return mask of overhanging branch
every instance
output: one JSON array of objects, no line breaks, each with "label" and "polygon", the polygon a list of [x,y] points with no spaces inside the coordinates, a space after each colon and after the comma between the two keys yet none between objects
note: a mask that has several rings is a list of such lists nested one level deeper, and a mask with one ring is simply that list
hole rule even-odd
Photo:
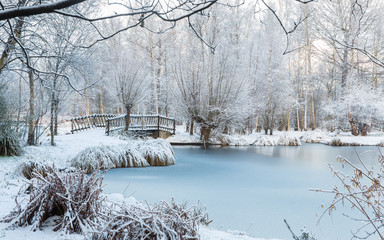
[{"label": "overhanging branch", "polygon": [[52,3],[38,5],[34,6],[29,6],[14,8],[4,10],[0,11],[0,21],[3,20],[12,19],[18,17],[25,17],[34,15],[38,15],[48,13],[52,13],[55,11],[70,7],[86,1],[87,0],[63,0]]}]

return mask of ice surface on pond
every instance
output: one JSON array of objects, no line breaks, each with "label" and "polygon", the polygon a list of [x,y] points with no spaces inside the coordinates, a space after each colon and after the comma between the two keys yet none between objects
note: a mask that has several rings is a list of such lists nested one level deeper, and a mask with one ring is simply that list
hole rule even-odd
[{"label": "ice surface on pond", "polygon": [[[337,156],[342,155],[357,164],[355,149],[359,152],[361,158],[367,159],[367,165],[374,164],[377,157],[377,147],[334,147],[317,144],[304,144],[299,147],[276,146],[272,147],[256,146],[247,147],[214,149],[204,150],[198,147],[174,147],[177,160],[177,164],[173,166],[156,168],[132,169],[112,169],[106,174],[104,183],[106,192],[119,192],[142,201],[146,200],[151,203],[163,200],[170,201],[173,196],[177,202],[186,201],[190,206],[200,201],[206,205],[210,217],[214,220],[212,226],[221,230],[234,229],[239,230],[260,238],[269,238],[292,239],[291,235],[284,224],[283,219],[287,219],[294,231],[299,234],[299,229],[305,226],[309,230],[313,232],[318,239],[328,240],[341,239],[349,239],[351,235],[350,231],[359,225],[345,217],[341,213],[345,213],[355,216],[347,207],[343,208],[339,207],[332,216],[325,215],[319,225],[315,225],[323,211],[321,206],[331,202],[333,196],[322,193],[310,192],[309,188],[331,189],[337,182],[333,177],[328,167],[328,163],[341,168],[340,164],[336,162]],[[348,168],[342,170],[348,171]]]}]

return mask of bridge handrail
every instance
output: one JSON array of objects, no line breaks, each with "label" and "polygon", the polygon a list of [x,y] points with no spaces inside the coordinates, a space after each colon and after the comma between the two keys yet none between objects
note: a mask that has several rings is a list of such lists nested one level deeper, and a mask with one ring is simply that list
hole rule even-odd
[{"label": "bridge handrail", "polygon": [[[130,115],[130,122],[129,129],[134,130],[140,129],[143,130],[158,130],[156,131],[164,130],[170,132],[175,135],[176,123],[175,119],[159,115]],[[113,131],[119,130],[125,128],[125,121],[121,121],[127,116],[125,115],[120,115],[106,120],[106,134],[109,135]]]},{"label": "bridge handrail", "polygon": [[[125,120],[126,115],[106,114],[93,114],[84,116],[72,118],[71,121],[72,128],[71,131],[72,134],[76,132],[93,128],[101,127],[105,127],[105,132],[108,136],[111,131],[119,130],[125,128]],[[170,132],[171,134],[175,134],[176,123],[175,119],[159,115],[130,115],[130,124],[129,129],[132,130],[161,130]]]}]

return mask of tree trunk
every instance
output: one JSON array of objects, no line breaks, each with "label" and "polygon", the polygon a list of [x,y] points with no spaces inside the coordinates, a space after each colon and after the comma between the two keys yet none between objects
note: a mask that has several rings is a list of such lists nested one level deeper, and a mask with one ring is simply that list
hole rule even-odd
[{"label": "tree trunk", "polygon": [[58,134],[58,120],[59,106],[58,108],[59,104],[59,101],[57,96],[56,95],[56,99],[54,103],[54,135],[57,136]]},{"label": "tree trunk", "polygon": [[358,136],[359,134],[359,132],[357,128],[355,119],[352,118],[349,122],[350,122],[351,129],[351,133],[355,136]]},{"label": "tree trunk", "polygon": [[190,131],[189,132],[191,136],[194,134],[194,120],[192,119],[190,123],[190,130],[189,128]]},{"label": "tree trunk", "polygon": [[228,134],[229,132],[229,127],[227,125],[224,127],[223,134]]},{"label": "tree trunk", "polygon": [[50,128],[50,142],[51,146],[54,146],[55,145],[54,138],[54,115],[55,109],[54,111],[55,94],[55,90],[53,89],[51,97],[51,111]]},{"label": "tree trunk", "polygon": [[35,99],[34,92],[34,78],[32,70],[30,70],[28,71],[29,83],[29,95],[30,93],[29,100],[29,111],[28,128],[28,132],[27,145],[35,145],[34,122],[34,114],[35,116],[34,109],[34,103]]},{"label": "tree trunk", "polygon": [[190,121],[187,121],[186,124],[185,132],[188,133],[190,130]]},{"label": "tree trunk", "polygon": [[[5,43],[5,48],[0,58],[0,74],[6,65],[9,57],[11,53],[14,49],[17,42],[15,38],[13,37],[19,38],[21,35],[23,26],[25,21],[24,22],[24,17],[20,17],[22,18],[17,19],[13,31],[14,35],[10,34],[10,35],[6,44]],[[24,6],[26,2],[26,0],[22,0],[21,2],[20,0],[18,6]]]},{"label": "tree trunk", "polygon": [[201,129],[201,133],[203,137],[203,147],[206,148],[207,148],[207,145],[210,137],[211,129],[207,127],[202,127]]}]

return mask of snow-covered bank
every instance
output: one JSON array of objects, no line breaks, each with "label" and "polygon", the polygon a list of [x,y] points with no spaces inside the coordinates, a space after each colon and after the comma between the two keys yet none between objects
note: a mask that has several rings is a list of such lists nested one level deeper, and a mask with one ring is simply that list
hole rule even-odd
[{"label": "snow-covered bank", "polygon": [[[44,139],[40,146],[30,147],[25,147],[25,154],[19,157],[0,157],[0,219],[6,216],[13,210],[16,205],[14,200],[22,184],[27,180],[22,176],[20,167],[23,162],[30,161],[44,163],[51,163],[60,168],[65,168],[69,166],[71,160],[80,152],[88,148],[100,146],[110,146],[127,144],[127,140],[116,137],[106,137],[103,129],[94,129],[71,135],[61,135],[56,138],[57,146],[53,147],[49,146],[49,139]],[[31,232],[29,226],[25,227],[9,228],[9,223],[0,223],[0,239],[29,239],[33,240],[50,239],[71,239],[76,240],[85,239],[84,236],[77,234],[65,234],[62,232],[54,232],[53,227],[54,223],[51,222],[44,225],[42,230]],[[226,232],[218,231],[206,228],[201,228],[199,232],[201,239],[208,240],[224,239],[239,240],[255,240],[255,238],[251,238],[244,235],[240,235],[235,232]],[[149,156],[153,153],[147,144],[140,142],[137,147],[144,156]],[[124,198],[123,200],[132,204],[139,204],[132,198]],[[108,198],[117,198],[116,194],[107,195]],[[160,145],[156,147],[164,148],[160,143],[156,143]],[[27,199],[27,194],[23,197]]]},{"label": "snow-covered bank", "polygon": [[[212,143],[227,146],[246,146],[250,145],[261,146],[274,146],[278,145],[285,146],[299,146],[302,142],[307,143],[318,143],[336,146],[384,146],[384,132],[372,132],[367,136],[354,136],[350,133],[342,132],[341,133],[329,132],[318,130],[313,131],[274,131],[273,135],[266,135],[262,132],[242,135],[236,134],[227,135],[223,134],[212,139]],[[172,144],[182,144],[189,145],[187,144],[195,145],[201,142],[199,134],[189,135],[191,134],[185,132],[185,126],[177,126],[176,130],[176,134],[166,140]],[[336,140],[338,144],[334,144]]]}]

